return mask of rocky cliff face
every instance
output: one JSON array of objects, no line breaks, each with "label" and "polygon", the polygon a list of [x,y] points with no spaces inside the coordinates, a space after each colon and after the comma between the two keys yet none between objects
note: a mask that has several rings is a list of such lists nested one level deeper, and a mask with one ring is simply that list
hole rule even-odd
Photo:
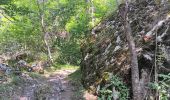
[{"label": "rocky cliff face", "polygon": [[[94,86],[94,90],[100,82],[99,80],[101,79],[104,72],[110,72],[123,78],[124,82],[130,85],[131,81],[130,72],[130,65],[129,52],[127,43],[124,30],[123,21],[120,15],[122,13],[121,8],[125,6],[124,4],[121,4],[118,10],[96,26],[94,27],[95,35],[90,35],[82,45],[81,49],[83,58],[81,63],[82,77],[82,82],[86,88],[93,88]],[[132,34],[134,38],[136,45],[136,50],[138,54],[138,60],[140,73],[140,77],[146,84],[149,82],[154,80],[154,73],[155,63],[158,68],[158,73],[170,73],[170,27],[169,29],[170,23],[170,15],[169,13],[170,9],[170,5],[160,5],[153,2],[145,2],[148,0],[145,0],[139,4],[130,4],[128,15],[130,24],[132,29]]]}]

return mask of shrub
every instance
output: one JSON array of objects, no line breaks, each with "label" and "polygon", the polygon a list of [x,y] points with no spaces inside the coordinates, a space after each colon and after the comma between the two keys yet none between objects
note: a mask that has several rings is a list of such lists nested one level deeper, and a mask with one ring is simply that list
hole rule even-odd
[{"label": "shrub", "polygon": [[104,84],[104,86],[99,85],[97,89],[99,95],[98,100],[112,100],[114,98],[121,100],[127,100],[129,96],[129,89],[127,87],[119,77],[115,76],[110,73],[104,73],[105,75],[103,76],[103,80],[104,80],[106,84]]}]

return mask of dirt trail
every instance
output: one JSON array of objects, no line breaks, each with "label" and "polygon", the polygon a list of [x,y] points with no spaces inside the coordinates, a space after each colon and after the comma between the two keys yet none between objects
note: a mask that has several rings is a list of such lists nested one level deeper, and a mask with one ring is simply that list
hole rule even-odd
[{"label": "dirt trail", "polygon": [[46,78],[36,79],[30,79],[32,78],[28,79],[31,80],[31,85],[29,82],[29,85],[25,86],[23,89],[21,96],[18,97],[19,100],[36,100],[34,99],[43,100],[71,100],[71,99],[73,95],[73,88],[69,82],[66,78],[67,78],[69,74],[73,73],[76,70],[61,70],[56,72],[55,72],[49,75],[50,74],[46,75],[45,73]]},{"label": "dirt trail", "polygon": [[[73,95],[73,87],[70,82],[65,78],[67,78],[69,74],[73,73],[75,70],[61,70],[55,74],[50,76],[48,79],[49,82],[53,84],[53,83],[56,85],[51,85],[54,87],[52,88],[57,88],[56,91],[58,91],[58,95],[56,95],[56,98],[55,98],[51,100],[56,100],[57,96],[58,96],[58,100],[71,100],[71,99]],[[56,87],[57,86],[59,87]]]},{"label": "dirt trail", "polygon": [[[68,78],[69,75],[73,73],[77,76],[75,70],[60,70],[53,72],[49,72],[42,75],[33,73],[22,73],[22,75],[18,76],[19,80],[15,81],[14,86],[9,85],[9,87],[13,90],[4,90],[7,92],[4,92],[0,91],[0,100],[97,100],[96,96],[94,96],[84,91],[83,87],[81,85],[80,81],[74,81],[70,78]],[[17,86],[16,84],[17,82]]]}]

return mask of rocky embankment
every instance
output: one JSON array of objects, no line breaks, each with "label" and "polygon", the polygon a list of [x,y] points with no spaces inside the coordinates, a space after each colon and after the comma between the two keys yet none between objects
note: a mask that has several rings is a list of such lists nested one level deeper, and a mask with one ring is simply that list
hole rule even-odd
[{"label": "rocky embankment", "polygon": [[[145,91],[147,87],[146,87],[148,83],[154,81],[154,72],[155,64],[156,62],[157,72],[159,73],[163,73],[165,74],[170,72],[170,13],[169,15],[170,8],[169,4],[165,5],[156,4],[153,0],[147,1],[149,0],[142,0],[144,1],[138,4],[131,3],[129,6],[128,17],[128,21],[130,24],[132,30],[132,34],[134,38],[136,45],[136,51],[138,55],[138,59],[140,75],[140,78],[144,84],[144,91],[149,94],[149,91]],[[119,9],[96,26],[93,30],[95,33],[95,35],[90,35],[85,41],[82,45],[81,49],[83,58],[81,64],[82,76],[82,81],[85,87],[94,91],[95,92],[97,88],[101,81],[100,81],[104,72],[110,72],[121,77],[126,84],[130,86],[131,85],[130,64],[128,45],[126,39],[124,28],[123,21],[120,15],[123,13],[120,9],[126,5],[122,3],[119,7]]]}]

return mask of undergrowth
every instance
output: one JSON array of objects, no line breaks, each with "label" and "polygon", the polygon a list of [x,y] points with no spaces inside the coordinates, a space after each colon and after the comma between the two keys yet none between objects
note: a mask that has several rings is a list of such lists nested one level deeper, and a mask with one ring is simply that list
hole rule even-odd
[{"label": "undergrowth", "polygon": [[161,80],[157,83],[150,83],[149,86],[151,89],[156,90],[159,92],[159,96],[160,100],[169,100],[170,96],[170,89],[169,91],[170,87],[170,73],[167,75],[163,74],[159,74],[159,78],[161,78]]},{"label": "undergrowth", "polygon": [[54,63],[53,66],[56,70],[65,69],[75,69],[75,70],[79,68],[79,66],[67,64],[64,64]]},{"label": "undergrowth", "polygon": [[105,85],[99,85],[97,89],[98,95],[99,93],[98,100],[118,100],[116,99],[123,100],[128,100],[129,96],[129,89],[127,87],[119,77],[115,76],[110,73],[106,73],[108,72],[104,73],[106,75],[103,75],[103,84]]}]

